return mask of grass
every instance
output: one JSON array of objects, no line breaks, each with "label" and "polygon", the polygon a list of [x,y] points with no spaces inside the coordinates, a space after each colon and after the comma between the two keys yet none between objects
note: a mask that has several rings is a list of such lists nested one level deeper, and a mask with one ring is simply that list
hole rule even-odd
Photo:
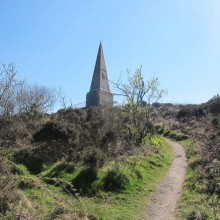
[{"label": "grass", "polygon": [[[147,147],[144,152],[131,157],[125,158],[120,162],[112,161],[101,168],[97,170],[96,176],[88,185],[85,192],[77,192],[70,187],[74,180],[84,173],[85,168],[81,166],[76,167],[66,162],[62,161],[58,163],[44,166],[44,171],[37,175],[31,175],[23,165],[16,165],[21,172],[18,172],[17,179],[23,184],[19,191],[23,196],[24,209],[31,211],[36,216],[40,219],[55,219],[53,215],[54,212],[62,218],[65,214],[77,215],[82,217],[86,215],[91,216],[95,219],[105,220],[120,219],[120,220],[127,219],[133,220],[140,219],[144,214],[151,193],[156,190],[156,186],[167,171],[173,159],[170,147],[165,142],[161,137],[157,136],[150,140],[154,147],[154,152],[149,153]],[[123,183],[123,187],[115,191],[105,190],[104,186],[106,178],[110,171],[114,171],[120,176],[127,179]],[[67,193],[71,190],[71,194]],[[75,219],[73,216],[71,219]]]},{"label": "grass", "polygon": [[[131,167],[129,163],[126,162],[124,170],[124,174],[129,177],[129,184],[124,192],[118,193],[107,193],[103,192],[100,197],[85,198],[85,199],[89,213],[91,213],[99,219],[107,220],[114,219],[140,219],[145,211],[149,196],[156,188],[157,184],[161,178],[166,172],[169,166],[172,159],[171,154],[168,147],[164,147],[161,150],[161,155],[155,154],[151,155],[146,158],[140,158],[136,163],[134,167]],[[132,161],[129,162],[132,163]]]},{"label": "grass", "polygon": [[181,141],[189,139],[189,136],[184,134],[180,131],[171,129],[169,127],[163,126],[159,126],[157,129],[157,133],[164,136],[165,137],[172,139],[176,141]]},{"label": "grass", "polygon": [[197,219],[208,220],[215,220],[220,219],[219,213],[215,210],[219,210],[220,206],[220,202],[216,195],[208,195],[205,191],[201,190],[204,184],[200,181],[196,164],[200,162],[200,159],[195,149],[195,143],[191,140],[181,142],[185,148],[186,153],[188,160],[188,165],[186,175],[186,179],[184,185],[182,195],[178,207],[179,219],[184,220],[188,219],[189,220]]}]

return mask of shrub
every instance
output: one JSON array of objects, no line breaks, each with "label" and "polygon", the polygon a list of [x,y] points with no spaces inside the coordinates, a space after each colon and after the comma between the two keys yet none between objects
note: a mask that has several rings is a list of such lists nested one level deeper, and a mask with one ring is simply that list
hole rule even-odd
[{"label": "shrub", "polygon": [[48,122],[41,127],[38,131],[34,133],[33,138],[35,142],[46,141],[56,140],[60,140],[67,141],[69,136],[68,132],[65,126],[62,125],[58,123],[54,122]]},{"label": "shrub", "polygon": [[136,175],[138,179],[143,179],[143,177],[140,171],[136,169],[135,172]]},{"label": "shrub", "polygon": [[18,194],[17,193],[17,183],[14,177],[10,171],[10,168],[8,163],[0,156],[0,198],[0,218],[2,219],[6,219],[1,217],[7,215],[7,212],[13,209],[17,204],[16,202],[19,198]]},{"label": "shrub", "polygon": [[41,172],[43,169],[43,159],[39,156],[41,155],[33,155],[25,149],[23,149],[17,152],[13,155],[12,160],[16,163],[25,165],[29,171],[33,174],[37,174]]},{"label": "shrub", "polygon": [[47,177],[53,178],[55,177],[59,177],[59,174],[63,171],[67,172],[68,173],[72,173],[75,169],[75,168],[74,164],[65,162],[60,162],[62,163],[57,164],[50,172],[45,175]]},{"label": "shrub", "polygon": [[97,170],[93,168],[84,168],[72,181],[73,186],[83,195],[89,195],[94,192],[92,190],[92,186],[93,182],[97,179]]},{"label": "shrub", "polygon": [[61,206],[55,206],[51,212],[50,215],[49,219],[52,220],[56,219],[61,215],[65,213],[65,209]]},{"label": "shrub", "polygon": [[168,130],[166,131],[165,131],[163,135],[166,137],[168,137],[170,135],[170,131]]},{"label": "shrub", "polygon": [[182,134],[177,134],[175,138],[176,139],[174,140],[181,141],[189,139],[189,136]]},{"label": "shrub", "polygon": [[75,165],[72,163],[68,163],[65,169],[65,172],[69,173],[73,173],[75,170]]},{"label": "shrub", "polygon": [[199,105],[189,105],[187,106],[182,109],[180,109],[176,116],[178,120],[187,120],[191,117],[196,117],[194,118],[198,119],[205,116],[206,114],[204,107],[205,106]]},{"label": "shrub", "polygon": [[213,127],[215,128],[215,129],[219,127],[219,119],[216,117],[214,117],[211,122]]},{"label": "shrub", "polygon": [[206,103],[206,105],[208,109],[211,114],[216,115],[220,114],[220,97],[218,93],[216,96],[215,96]]},{"label": "shrub", "polygon": [[19,189],[26,189],[35,187],[35,185],[33,181],[29,180],[28,180],[23,179],[19,181],[18,186]]},{"label": "shrub", "polygon": [[176,118],[177,116],[177,120],[178,119],[188,118],[190,115],[190,110],[186,108],[179,110],[179,113],[178,111]]},{"label": "shrub", "polygon": [[101,150],[97,148],[92,148],[94,149],[90,149],[87,151],[85,151],[83,159],[84,164],[89,167],[94,168],[98,168],[103,166],[105,162],[105,156]]},{"label": "shrub", "polygon": [[157,133],[161,135],[164,133],[164,127],[160,127],[157,129]]},{"label": "shrub", "polygon": [[104,190],[108,191],[117,192],[122,190],[125,189],[129,182],[129,181],[128,177],[124,174],[122,173],[118,173],[120,172],[114,169],[108,172],[104,179],[104,185],[103,183]]}]

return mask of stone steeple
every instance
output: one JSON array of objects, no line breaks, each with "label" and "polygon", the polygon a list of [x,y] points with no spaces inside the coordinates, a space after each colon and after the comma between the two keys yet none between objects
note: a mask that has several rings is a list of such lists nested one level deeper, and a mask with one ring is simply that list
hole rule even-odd
[{"label": "stone steeple", "polygon": [[101,42],[100,43],[95,66],[92,81],[90,88],[90,91],[87,93],[86,98],[86,107],[95,106],[112,106],[113,104],[113,96],[111,92],[110,92],[108,80],[107,72],[105,64],[104,55]]}]

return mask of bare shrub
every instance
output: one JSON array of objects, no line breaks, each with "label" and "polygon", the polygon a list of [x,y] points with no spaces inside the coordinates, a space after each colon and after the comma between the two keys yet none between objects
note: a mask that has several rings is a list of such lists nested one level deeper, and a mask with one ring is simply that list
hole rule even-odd
[{"label": "bare shrub", "polygon": [[0,157],[0,216],[4,216],[8,213],[7,212],[12,210],[16,205],[16,201],[18,200],[18,196],[16,192],[16,186],[17,186],[14,178],[4,159]]}]

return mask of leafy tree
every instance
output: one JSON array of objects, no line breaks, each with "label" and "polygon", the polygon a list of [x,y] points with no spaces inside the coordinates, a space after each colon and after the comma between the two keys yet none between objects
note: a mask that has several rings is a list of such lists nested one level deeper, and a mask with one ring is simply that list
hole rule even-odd
[{"label": "leafy tree", "polygon": [[112,82],[115,87],[119,93],[115,95],[120,95],[125,97],[127,104],[123,107],[124,111],[128,113],[130,121],[130,125],[128,128],[130,136],[139,144],[141,143],[144,137],[152,133],[153,130],[152,119],[155,115],[157,113],[156,110],[152,104],[159,101],[166,93],[166,91],[159,88],[159,83],[158,78],[154,78],[150,80],[146,81],[142,73],[142,67],[140,67],[132,74],[128,70],[128,75],[127,82],[123,83],[120,79],[117,83]]}]

